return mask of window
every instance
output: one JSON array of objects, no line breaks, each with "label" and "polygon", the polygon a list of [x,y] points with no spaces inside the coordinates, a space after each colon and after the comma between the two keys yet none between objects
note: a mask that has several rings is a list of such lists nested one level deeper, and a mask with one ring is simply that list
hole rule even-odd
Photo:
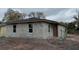
[{"label": "window", "polygon": [[16,25],[13,25],[13,31],[15,34],[16,30]]},{"label": "window", "polygon": [[32,24],[29,24],[29,33],[32,33],[33,32],[33,28]]},{"label": "window", "polygon": [[48,26],[48,32],[50,32],[50,23]]}]

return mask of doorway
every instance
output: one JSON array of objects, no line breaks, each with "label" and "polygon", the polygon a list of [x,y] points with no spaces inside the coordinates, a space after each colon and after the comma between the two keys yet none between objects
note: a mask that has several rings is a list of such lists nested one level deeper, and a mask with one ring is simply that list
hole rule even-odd
[{"label": "doorway", "polygon": [[58,25],[53,25],[53,35],[54,37],[58,37]]}]

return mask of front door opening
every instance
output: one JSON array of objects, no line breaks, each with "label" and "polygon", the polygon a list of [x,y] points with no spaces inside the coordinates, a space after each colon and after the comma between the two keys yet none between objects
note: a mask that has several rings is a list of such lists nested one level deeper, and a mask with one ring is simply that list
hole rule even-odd
[{"label": "front door opening", "polygon": [[58,25],[53,25],[53,35],[54,37],[58,37]]}]

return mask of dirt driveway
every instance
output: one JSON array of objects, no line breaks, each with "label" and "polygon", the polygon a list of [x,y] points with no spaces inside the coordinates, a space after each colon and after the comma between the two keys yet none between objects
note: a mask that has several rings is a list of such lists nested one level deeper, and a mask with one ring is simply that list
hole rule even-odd
[{"label": "dirt driveway", "polygon": [[72,34],[68,34],[67,36],[67,40],[71,40],[79,42],[79,35],[75,34],[76,35]]},{"label": "dirt driveway", "polygon": [[73,35],[69,34],[67,37],[67,39],[63,41],[56,40],[52,39],[48,40],[38,39],[28,39],[26,38],[27,39],[18,38],[20,39],[14,38],[0,38],[0,50],[79,50],[79,35]]}]

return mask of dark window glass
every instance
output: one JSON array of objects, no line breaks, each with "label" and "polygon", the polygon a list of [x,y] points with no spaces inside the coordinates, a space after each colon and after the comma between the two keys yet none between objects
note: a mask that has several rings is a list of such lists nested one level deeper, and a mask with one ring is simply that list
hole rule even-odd
[{"label": "dark window glass", "polygon": [[13,25],[13,31],[15,34],[16,30],[16,25]]},{"label": "dark window glass", "polygon": [[32,33],[33,32],[33,28],[32,24],[29,24],[29,32]]}]

